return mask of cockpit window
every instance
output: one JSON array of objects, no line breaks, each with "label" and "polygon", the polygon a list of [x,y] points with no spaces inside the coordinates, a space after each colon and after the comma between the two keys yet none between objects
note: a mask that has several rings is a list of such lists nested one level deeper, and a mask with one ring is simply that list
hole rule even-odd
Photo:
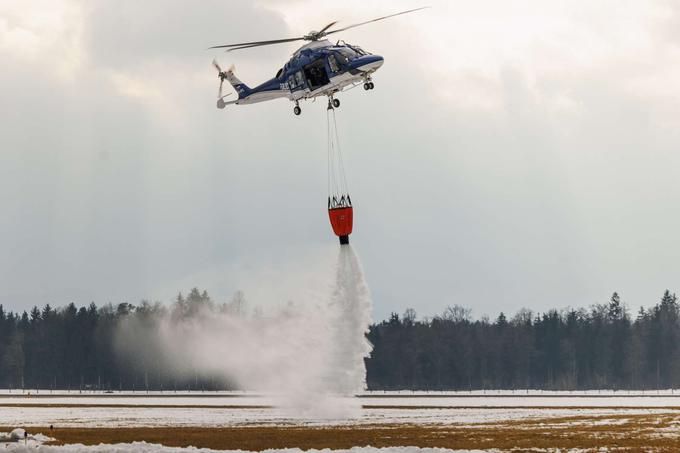
[{"label": "cockpit window", "polygon": [[357,53],[352,50],[353,49],[347,48],[342,48],[338,50],[340,57],[340,58],[343,62],[347,63],[357,57]]},{"label": "cockpit window", "polygon": [[281,68],[281,70],[280,68],[276,74],[276,78],[279,78],[283,72],[283,68]]}]

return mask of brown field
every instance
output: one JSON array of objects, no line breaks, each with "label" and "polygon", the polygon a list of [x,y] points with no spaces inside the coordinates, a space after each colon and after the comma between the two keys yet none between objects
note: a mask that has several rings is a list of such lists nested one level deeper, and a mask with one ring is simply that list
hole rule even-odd
[{"label": "brown field", "polygon": [[[425,426],[419,425],[374,425],[317,427],[287,426],[202,428],[196,427],[111,428],[57,428],[50,431],[48,427],[31,428],[31,432],[42,432],[58,439],[57,444],[80,443],[88,445],[103,443],[122,443],[143,441],[171,446],[192,446],[219,449],[240,449],[257,451],[270,448],[298,447],[303,449],[316,448],[336,449],[370,445],[376,447],[402,446],[439,447],[455,449],[492,449],[525,451],[533,449],[563,449],[578,448],[593,452],[607,446],[609,451],[680,451],[680,413],[674,413],[592,416],[576,416],[515,421],[488,424],[446,425]],[[0,431],[8,431],[9,427],[0,427]]]}]

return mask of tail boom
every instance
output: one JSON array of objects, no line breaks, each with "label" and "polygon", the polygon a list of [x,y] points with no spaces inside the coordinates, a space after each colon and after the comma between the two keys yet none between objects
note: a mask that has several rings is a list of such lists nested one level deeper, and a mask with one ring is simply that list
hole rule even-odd
[{"label": "tail boom", "polygon": [[227,80],[233,87],[236,91],[240,100],[246,98],[252,91],[248,86],[235,76],[233,69],[229,69],[225,74]]}]

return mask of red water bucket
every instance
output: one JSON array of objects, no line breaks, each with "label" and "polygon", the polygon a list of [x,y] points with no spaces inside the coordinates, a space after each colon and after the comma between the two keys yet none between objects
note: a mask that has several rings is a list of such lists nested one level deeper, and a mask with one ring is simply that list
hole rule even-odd
[{"label": "red water bucket", "polygon": [[332,208],[328,209],[330,222],[334,232],[340,239],[340,244],[348,244],[349,242],[348,236],[352,233],[353,221],[353,208],[351,207],[344,207]]}]

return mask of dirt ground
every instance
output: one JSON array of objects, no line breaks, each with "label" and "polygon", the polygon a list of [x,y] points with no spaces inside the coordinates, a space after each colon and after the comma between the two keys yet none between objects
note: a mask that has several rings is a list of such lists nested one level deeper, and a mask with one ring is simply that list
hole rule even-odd
[{"label": "dirt ground", "polygon": [[[287,426],[205,428],[189,427],[117,428],[56,428],[50,431],[49,427],[29,428],[30,432],[41,432],[57,439],[57,444],[81,443],[88,445],[103,443],[124,443],[138,441],[181,447],[191,446],[218,449],[239,449],[257,451],[272,448],[298,447],[303,449],[326,448],[336,449],[370,445],[376,447],[402,446],[439,447],[455,449],[492,449],[527,451],[533,449],[566,449],[577,448],[594,452],[606,446],[609,451],[680,451],[680,414],[674,412],[636,415],[580,416],[526,420],[487,424],[482,423],[462,425],[375,425],[319,427]],[[0,431],[8,431],[10,427],[0,427]]]}]

